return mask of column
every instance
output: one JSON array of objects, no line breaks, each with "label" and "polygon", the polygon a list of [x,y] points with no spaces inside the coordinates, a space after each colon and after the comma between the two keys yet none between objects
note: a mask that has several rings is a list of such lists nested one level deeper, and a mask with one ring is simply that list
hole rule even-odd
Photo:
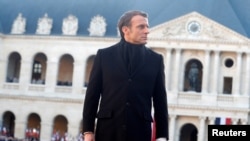
[{"label": "column", "polygon": [[204,116],[200,117],[199,118],[200,122],[199,126],[198,137],[198,141],[205,141],[205,133],[204,135],[205,129],[205,121],[206,117],[202,117]]},{"label": "column", "polygon": [[214,125],[215,121],[215,117],[208,117],[209,119],[209,125]]},{"label": "column", "polygon": [[244,76],[245,81],[244,79],[245,83],[243,84],[244,86],[243,95],[246,96],[250,96],[248,95],[249,93],[249,89],[250,85],[249,87],[250,80],[249,82],[250,78],[250,53],[249,51],[246,55],[246,64],[245,62],[246,67],[245,70],[246,68],[245,73],[245,78]]},{"label": "column", "polygon": [[54,90],[56,86],[57,82],[58,68],[59,65],[57,61],[51,60],[50,60],[48,61],[47,62],[46,78],[45,83],[46,87],[45,91],[50,93],[54,92]]},{"label": "column", "polygon": [[171,82],[170,84],[171,76],[171,64],[172,66],[171,61],[172,63],[171,57],[172,59],[171,54],[172,50],[170,49],[168,49],[166,53],[166,59],[165,63],[166,61],[165,72],[166,75],[165,80],[166,84],[166,88],[171,91],[171,85],[170,87]]},{"label": "column", "polygon": [[176,117],[178,116],[174,115],[170,115],[170,119],[169,132],[169,139],[170,141],[174,141],[175,137],[175,132],[176,126],[175,128],[176,121]]},{"label": "column", "polygon": [[4,48],[3,40],[4,39],[0,38],[0,51],[1,49],[0,54],[0,68],[2,68],[1,72],[0,73],[0,83],[1,89],[3,84],[4,82],[5,84],[7,73],[7,69],[8,59],[7,55],[8,56],[4,50],[3,52]]},{"label": "column", "polygon": [[70,135],[75,138],[78,137],[80,133],[79,128],[79,124],[76,125],[68,124],[68,131],[69,135]]},{"label": "column", "polygon": [[32,69],[32,63],[29,59],[29,61],[25,60],[22,60],[21,63],[20,78],[19,85],[20,83],[20,90],[25,92],[26,91],[28,90],[28,87],[31,81]]},{"label": "column", "polygon": [[175,56],[174,72],[173,76],[171,80],[173,82],[173,86],[170,88],[172,88],[174,92],[178,92],[179,84],[178,86],[179,82],[179,73],[180,69],[179,71],[181,64],[180,66],[181,53],[181,49],[176,49]]},{"label": "column", "polygon": [[83,76],[85,72],[83,69],[84,68],[82,64],[82,61],[75,61],[74,63],[73,78],[73,94],[81,94],[82,90],[82,89],[84,85],[83,82],[84,84]]},{"label": "column", "polygon": [[205,59],[204,64],[205,62],[203,69],[202,85],[202,93],[208,93],[208,89],[209,75],[210,70],[211,72],[210,67],[210,50],[205,50]]},{"label": "column", "polygon": [[242,59],[242,54],[241,52],[237,52],[237,62],[236,67],[237,65],[236,69],[237,68],[236,72],[236,76],[234,78],[233,87],[234,85],[233,91],[234,89],[233,94],[234,95],[239,95],[240,91],[241,81],[240,77],[241,79],[241,75],[242,69],[241,71]]},{"label": "column", "polygon": [[2,70],[0,74],[0,86],[1,86],[5,83],[7,75],[7,68],[8,64],[7,66],[8,62],[9,61],[0,59],[0,68],[2,68]]},{"label": "column", "polygon": [[215,51],[214,54],[214,60],[212,68],[213,72],[213,74],[211,82],[212,89],[212,93],[217,94],[218,94],[218,77],[220,72],[219,61],[219,57],[220,53],[219,51]]},{"label": "column", "polygon": [[214,125],[215,123],[215,117],[208,117],[208,122],[209,122],[207,126],[206,131],[207,133],[204,135],[206,135],[206,139],[203,141],[208,141],[208,134],[207,136],[208,131],[208,125]]},{"label": "column", "polygon": [[53,127],[51,123],[45,121],[44,123],[44,121],[42,122],[41,123],[40,140],[43,141],[50,141],[51,139],[51,138],[53,131]]},{"label": "column", "polygon": [[18,121],[18,117],[15,122],[15,130],[14,134],[16,134],[14,136],[21,139],[25,138],[26,123],[25,121],[19,120]]}]

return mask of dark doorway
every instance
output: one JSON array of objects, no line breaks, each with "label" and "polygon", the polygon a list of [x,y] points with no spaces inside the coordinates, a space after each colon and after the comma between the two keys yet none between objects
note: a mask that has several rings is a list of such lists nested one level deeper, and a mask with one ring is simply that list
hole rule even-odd
[{"label": "dark doorway", "polygon": [[178,141],[197,141],[197,137],[198,133],[197,128],[192,124],[186,124],[182,126],[180,133],[180,140]]}]

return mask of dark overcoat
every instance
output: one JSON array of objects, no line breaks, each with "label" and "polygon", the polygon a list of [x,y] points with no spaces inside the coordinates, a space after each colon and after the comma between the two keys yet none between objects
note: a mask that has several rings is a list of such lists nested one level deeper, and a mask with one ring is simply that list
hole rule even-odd
[{"label": "dark overcoat", "polygon": [[[120,50],[122,44],[120,41],[119,43],[110,47],[98,50],[94,63],[86,93],[83,111],[83,132],[90,131],[95,131],[95,135],[96,141],[149,141],[151,140],[152,112],[153,109],[154,113],[154,118],[156,122],[156,137],[163,137],[168,138],[168,118],[167,101],[165,85],[164,65],[162,56],[156,53],[143,45],[143,58],[139,59],[139,63],[134,70],[129,74]],[[97,117],[97,123],[95,127],[95,120]]]}]

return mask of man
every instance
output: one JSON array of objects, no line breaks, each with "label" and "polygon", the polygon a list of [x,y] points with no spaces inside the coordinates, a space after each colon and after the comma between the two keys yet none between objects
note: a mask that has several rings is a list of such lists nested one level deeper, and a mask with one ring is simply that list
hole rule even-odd
[{"label": "man", "polygon": [[[168,140],[168,116],[167,99],[165,85],[164,65],[162,56],[154,52],[145,46],[147,42],[147,37],[149,30],[148,18],[147,14],[141,11],[127,11],[119,20],[118,25],[121,36],[121,41],[113,46],[103,49],[98,50],[91,73],[84,104],[83,113],[83,127],[84,141],[151,141],[152,129],[151,130],[153,120],[151,115],[152,105],[154,108],[154,119],[156,123],[156,137],[164,140]],[[97,124],[95,129],[95,118],[97,118]]]}]

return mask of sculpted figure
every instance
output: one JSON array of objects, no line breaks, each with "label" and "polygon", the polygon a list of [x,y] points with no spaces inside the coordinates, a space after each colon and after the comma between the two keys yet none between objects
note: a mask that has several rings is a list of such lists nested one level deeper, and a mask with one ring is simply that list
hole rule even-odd
[{"label": "sculpted figure", "polygon": [[26,24],[26,20],[23,16],[22,18],[22,14],[20,12],[17,17],[13,23],[11,33],[14,34],[23,34],[25,31]]},{"label": "sculpted figure", "polygon": [[76,35],[78,28],[78,20],[75,16],[71,15],[70,15],[66,18],[64,18],[63,22],[62,31],[64,35]]},{"label": "sculpted figure", "polygon": [[43,16],[45,17],[39,18],[38,22],[38,26],[36,32],[38,34],[50,34],[51,32],[53,20],[50,18],[49,18],[47,13]]},{"label": "sculpted figure", "polygon": [[102,16],[98,15],[94,17],[93,17],[91,21],[90,26],[88,30],[90,33],[89,35],[92,36],[104,36],[106,31],[106,27],[107,25],[104,18]]},{"label": "sculpted figure", "polygon": [[188,77],[190,88],[190,90],[196,90],[198,82],[198,78],[199,70],[196,63],[192,63],[191,66],[190,71],[189,69]]}]

